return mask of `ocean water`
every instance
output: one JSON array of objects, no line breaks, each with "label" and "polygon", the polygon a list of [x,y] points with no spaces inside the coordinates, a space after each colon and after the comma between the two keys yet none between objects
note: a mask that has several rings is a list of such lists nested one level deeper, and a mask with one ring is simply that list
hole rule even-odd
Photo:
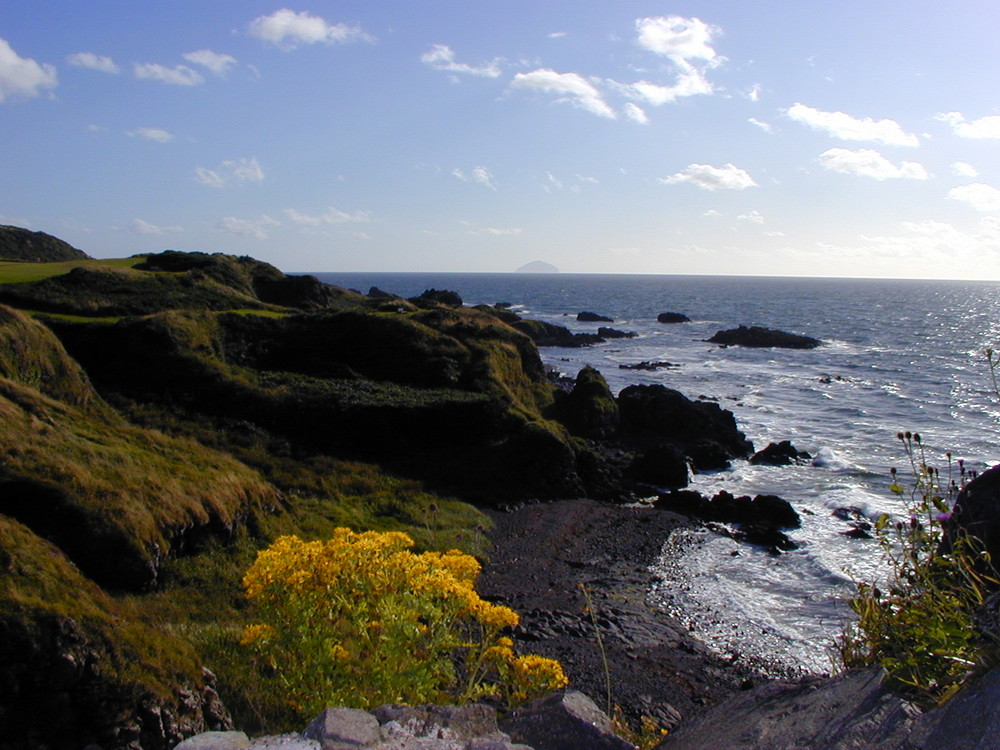
[{"label": "ocean water", "polygon": [[[693,632],[715,650],[734,659],[752,659],[779,671],[830,671],[833,640],[850,614],[846,604],[855,580],[875,580],[884,573],[875,542],[844,537],[850,525],[831,514],[836,508],[855,507],[872,517],[884,512],[901,514],[906,511],[887,489],[890,466],[905,474],[907,459],[895,434],[907,430],[921,433],[930,463],[945,469],[947,451],[976,471],[1000,461],[1000,404],[994,394],[984,349],[1000,346],[1000,283],[972,282],[607,275],[427,274],[318,274],[323,281],[365,291],[374,286],[408,297],[430,288],[455,290],[470,304],[507,302],[521,315],[564,325],[576,332],[595,332],[600,324],[639,334],[583,349],[541,348],[542,360],[570,376],[589,364],[600,370],[615,393],[633,383],[661,383],[693,397],[713,399],[734,413],[741,428],[759,450],[772,441],[787,440],[816,457],[809,465],[758,468],[738,460],[729,471],[694,476],[691,486],[709,495],[723,489],[735,494],[778,493],[801,512],[803,527],[789,533],[800,549],[777,556],[705,531],[674,535],[655,568],[661,581],[649,594],[665,610],[686,620]],[[742,324],[768,327],[818,337],[824,344],[815,350],[721,348],[704,341],[717,331]],[[679,366],[651,372],[620,369],[619,364],[666,360]],[[671,325],[656,323],[657,314],[668,311],[684,312],[693,322]],[[575,314],[586,309],[613,318],[615,323],[578,323]]]}]

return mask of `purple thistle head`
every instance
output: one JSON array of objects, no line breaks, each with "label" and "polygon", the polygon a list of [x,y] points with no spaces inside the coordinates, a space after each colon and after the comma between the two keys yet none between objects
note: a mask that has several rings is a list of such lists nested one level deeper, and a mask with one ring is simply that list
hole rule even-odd
[{"label": "purple thistle head", "polygon": [[952,515],[950,512],[941,512],[937,514],[936,519],[939,523],[945,523],[951,519]]}]

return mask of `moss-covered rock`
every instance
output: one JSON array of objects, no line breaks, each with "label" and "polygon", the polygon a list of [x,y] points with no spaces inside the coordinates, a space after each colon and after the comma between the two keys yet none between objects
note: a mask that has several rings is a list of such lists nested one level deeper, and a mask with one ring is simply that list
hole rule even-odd
[{"label": "moss-covered rock", "polygon": [[560,405],[560,413],[572,433],[584,438],[601,439],[611,437],[617,429],[619,421],[619,409],[606,381],[599,371],[587,365],[578,373],[572,391],[563,398]]}]

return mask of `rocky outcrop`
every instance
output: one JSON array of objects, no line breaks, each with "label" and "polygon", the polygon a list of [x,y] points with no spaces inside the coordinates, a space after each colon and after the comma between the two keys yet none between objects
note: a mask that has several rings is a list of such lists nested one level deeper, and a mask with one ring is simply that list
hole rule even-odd
[{"label": "rocky outcrop", "polygon": [[581,437],[593,439],[606,439],[612,437],[617,430],[619,422],[619,412],[617,404],[603,376],[594,368],[587,366],[580,371],[575,380],[573,389],[560,400],[559,407],[562,420],[573,434]]},{"label": "rocky outcrop", "polygon": [[561,347],[576,348],[604,342],[604,338],[596,334],[586,333],[572,333],[568,328],[543,321],[533,320],[521,320],[512,324],[514,328],[526,334],[540,347]]},{"label": "rocky outcrop", "polygon": [[424,305],[428,303],[438,304],[450,307],[460,307],[464,304],[461,296],[456,292],[448,290],[439,290],[432,288],[426,290],[419,296],[410,300],[412,302],[419,305]]},{"label": "rocky outcrop", "polygon": [[688,463],[683,453],[673,445],[664,444],[655,446],[646,451],[633,462],[630,468],[630,473],[636,482],[652,485],[659,488],[670,489],[678,489],[688,485]]},{"label": "rocky outcrop", "polygon": [[636,363],[625,363],[619,364],[618,369],[648,371],[655,371],[666,368],[677,368],[681,365],[663,361],[656,361],[650,360]]},{"label": "rocky outcrop", "polygon": [[749,459],[750,463],[756,465],[765,465],[782,466],[807,462],[812,460],[812,456],[807,452],[796,449],[787,439],[778,443],[770,443],[767,447],[756,453]]},{"label": "rocky outcrop", "polygon": [[748,327],[742,325],[735,329],[719,331],[706,341],[726,346],[740,346],[754,348],[776,348],[809,349],[815,348],[822,344],[820,340],[807,336],[754,326]]},{"label": "rocky outcrop", "polygon": [[46,233],[8,225],[0,225],[0,259],[13,261],[48,262],[88,259],[90,256],[66,242]]},{"label": "rocky outcrop", "polygon": [[673,324],[677,323],[690,322],[690,318],[682,313],[674,312],[666,312],[658,314],[657,321],[666,324]]},{"label": "rocky outcrop", "polygon": [[979,540],[995,566],[1000,567],[1000,466],[996,466],[979,475],[967,484],[958,495],[951,516],[944,525],[945,543],[950,544],[959,534],[967,534]]},{"label": "rocky outcrop", "polygon": [[576,317],[577,321],[584,322],[615,322],[612,318],[590,311],[580,311]]},{"label": "rocky outcrop", "polygon": [[775,495],[735,496],[722,490],[710,499],[695,491],[682,490],[659,495],[656,507],[707,521],[726,524],[735,524],[739,527],[734,530],[721,526],[717,530],[739,541],[762,546],[774,552],[796,549],[798,545],[782,531],[800,527],[800,517],[789,502]]},{"label": "rocky outcrop", "polygon": [[606,339],[636,338],[638,334],[634,332],[628,332],[608,327],[602,327],[604,326],[598,328],[597,334]]},{"label": "rocky outcrop", "polygon": [[677,391],[658,384],[629,386],[619,393],[618,402],[621,419],[620,433],[625,440],[634,444],[671,443],[686,451],[695,446],[702,446],[707,442],[713,443],[730,457],[746,457],[753,453],[753,445],[738,428],[733,413],[712,402],[693,401]]},{"label": "rocky outcrop", "polygon": [[538,750],[634,750],[634,746],[617,736],[614,732],[609,717],[602,711],[585,694],[575,691],[567,691],[540,698],[525,706],[516,709],[504,718],[500,726],[513,740],[524,743]]}]

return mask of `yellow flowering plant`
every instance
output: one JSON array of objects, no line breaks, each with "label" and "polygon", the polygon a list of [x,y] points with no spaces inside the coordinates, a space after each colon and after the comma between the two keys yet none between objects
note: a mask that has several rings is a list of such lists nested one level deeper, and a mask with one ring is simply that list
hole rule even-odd
[{"label": "yellow flowering plant", "polygon": [[358,532],[338,527],[330,540],[306,542],[294,536],[282,537],[261,553],[243,577],[244,590],[261,621],[245,628],[242,643],[255,652],[262,669],[277,678],[291,705],[306,716],[330,705],[366,708],[385,703],[467,702],[491,697],[513,703],[525,701],[568,684],[559,662],[534,655],[516,656],[512,641],[500,634],[519,622],[514,610],[482,600],[473,588],[481,567],[474,557],[457,551],[413,553],[411,537],[399,532]]}]

